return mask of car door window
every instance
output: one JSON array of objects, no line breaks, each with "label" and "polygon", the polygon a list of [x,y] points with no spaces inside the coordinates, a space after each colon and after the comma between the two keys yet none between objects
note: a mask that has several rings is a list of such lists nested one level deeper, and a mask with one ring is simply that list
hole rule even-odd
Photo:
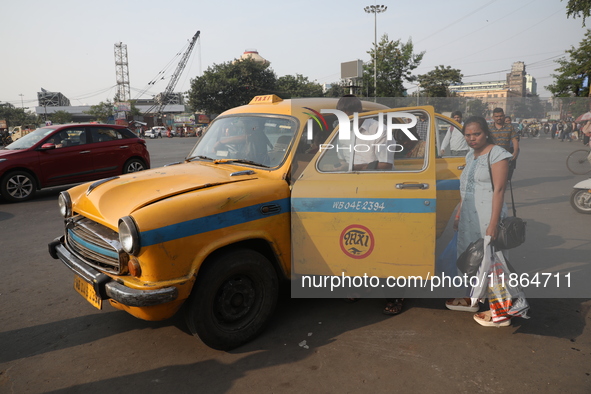
[{"label": "car door window", "polygon": [[436,128],[437,132],[436,134],[438,150],[437,151],[437,157],[465,157],[469,150],[469,148],[460,129],[452,123],[444,119],[438,117],[436,120]]},{"label": "car door window", "polygon": [[117,130],[110,128],[100,127],[92,128],[92,139],[94,143],[99,142],[111,141],[118,140],[123,138],[121,134]]},{"label": "car door window", "polygon": [[[320,149],[323,155],[318,162],[318,170],[322,172],[390,171],[398,172],[403,171],[422,171],[426,166],[427,158],[426,151],[429,145],[429,132],[432,121],[428,115],[420,110],[412,113],[418,118],[420,123],[408,129],[409,134],[399,129],[394,129],[390,139],[387,134],[387,117],[376,115],[360,117],[358,123],[359,132],[364,136],[376,135],[377,139],[369,140],[360,138],[352,131],[350,140],[342,140],[339,131],[334,135],[330,143],[323,145]],[[402,124],[410,122],[407,117],[394,118],[392,122]],[[380,121],[384,125],[380,134]]]},{"label": "car door window", "polygon": [[56,148],[70,147],[75,146],[83,145],[87,143],[86,138],[85,128],[81,127],[82,128],[72,128],[65,130],[60,131],[47,140],[47,143],[51,143],[55,144]]}]

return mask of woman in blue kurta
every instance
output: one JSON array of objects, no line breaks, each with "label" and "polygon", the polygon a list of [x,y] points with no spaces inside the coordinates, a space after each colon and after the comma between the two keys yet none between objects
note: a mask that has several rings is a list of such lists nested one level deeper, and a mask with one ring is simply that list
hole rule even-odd
[{"label": "woman in blue kurta", "polygon": [[[460,183],[461,202],[455,220],[454,227],[458,232],[458,255],[465,251],[469,244],[488,235],[494,240],[498,234],[498,225],[501,219],[507,215],[507,209],[504,200],[504,196],[509,167],[508,160],[513,156],[504,149],[494,144],[492,136],[485,119],[481,117],[471,117],[465,122],[463,130],[464,136],[471,149],[466,158],[466,165],[461,176]],[[470,298],[461,298],[447,301],[446,305],[449,309],[474,312],[478,310],[478,305],[472,305]],[[508,325],[510,321],[499,323],[493,323],[489,312],[475,314],[475,320],[483,325],[489,326]]]}]

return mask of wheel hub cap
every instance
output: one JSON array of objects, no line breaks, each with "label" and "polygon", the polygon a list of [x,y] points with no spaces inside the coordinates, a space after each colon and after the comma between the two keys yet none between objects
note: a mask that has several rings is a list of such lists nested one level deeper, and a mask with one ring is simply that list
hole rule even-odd
[{"label": "wheel hub cap", "polygon": [[253,283],[250,279],[244,276],[237,276],[230,279],[224,283],[220,290],[219,296],[216,301],[216,309],[221,319],[227,322],[237,321],[249,313],[254,304],[255,296],[255,291]]},{"label": "wheel hub cap", "polygon": [[10,195],[15,198],[23,198],[28,196],[32,192],[33,186],[31,180],[25,176],[19,175],[9,179],[7,186],[7,190]]}]

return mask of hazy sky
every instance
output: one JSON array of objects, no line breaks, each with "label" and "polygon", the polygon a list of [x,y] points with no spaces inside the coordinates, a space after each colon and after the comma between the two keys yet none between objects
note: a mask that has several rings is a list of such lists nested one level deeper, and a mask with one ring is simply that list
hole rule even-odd
[{"label": "hazy sky", "polygon": [[[3,17],[1,24],[0,101],[31,108],[37,105],[37,92],[42,88],[63,93],[73,105],[94,104],[114,97],[116,92],[115,43],[127,44],[130,82],[132,98],[147,98],[164,90],[191,37],[200,29],[201,36],[174,91],[187,91],[190,87],[190,80],[211,66],[237,58],[247,49],[255,49],[269,61],[277,76],[299,73],[319,83],[330,83],[340,80],[340,63],[359,59],[369,61],[368,51],[374,43],[374,16],[363,11],[364,6],[376,3],[369,1],[304,0],[289,2],[258,0],[244,1],[118,0],[89,1],[85,0],[30,0],[4,1],[0,7]],[[554,61],[572,46],[578,46],[585,32],[580,19],[566,19],[566,0],[397,0],[379,2],[388,6],[387,12],[377,15],[377,37],[387,33],[391,40],[412,38],[416,52],[426,51],[421,66],[413,73],[423,74],[440,65],[461,69],[465,82],[503,80],[513,61],[525,61],[527,71],[537,79],[539,95],[549,96],[544,86],[553,83]],[[158,83],[149,85],[156,77]]]}]

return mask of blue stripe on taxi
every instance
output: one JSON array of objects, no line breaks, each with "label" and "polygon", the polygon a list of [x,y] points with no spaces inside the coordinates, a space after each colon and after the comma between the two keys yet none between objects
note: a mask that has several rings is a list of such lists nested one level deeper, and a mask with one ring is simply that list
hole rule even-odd
[{"label": "blue stripe on taxi", "polygon": [[[290,200],[287,198],[254,205],[195,219],[143,232],[141,232],[141,246],[145,247],[153,245],[224,228],[284,213],[290,212]],[[281,209],[267,213],[262,212],[263,207],[277,205]]]}]

